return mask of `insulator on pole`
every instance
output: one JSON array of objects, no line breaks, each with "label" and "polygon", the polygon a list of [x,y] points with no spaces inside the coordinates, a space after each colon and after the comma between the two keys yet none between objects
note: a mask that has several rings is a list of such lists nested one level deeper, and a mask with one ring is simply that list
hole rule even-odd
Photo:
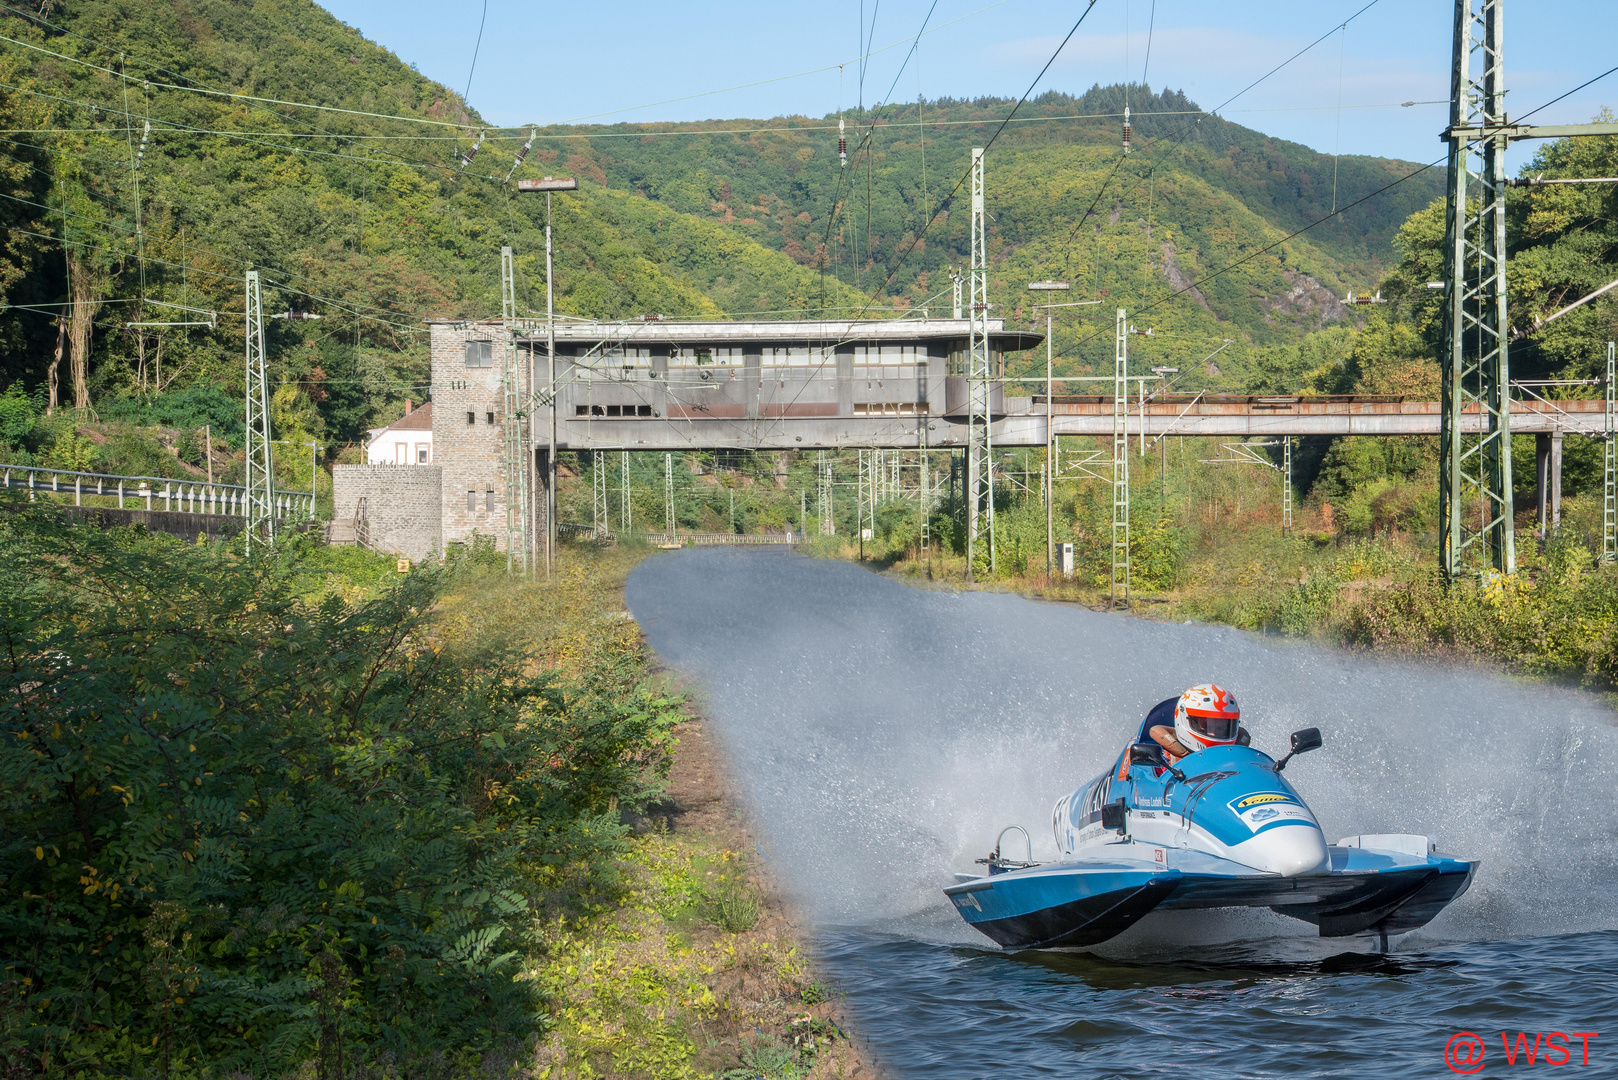
[{"label": "insulator on pole", "polygon": [[149,120],[146,120],[144,126],[143,135],[137,150],[135,167],[138,171],[142,163],[145,150],[148,144],[151,128]]},{"label": "insulator on pole", "polygon": [[1131,135],[1130,110],[1126,104],[1124,111],[1123,136],[1122,144],[1124,153],[1127,154],[1131,151]]},{"label": "insulator on pole", "polygon": [[847,142],[845,132],[845,120],[839,119],[839,138],[838,142],[840,162],[840,167],[846,167],[847,159]]},{"label": "insulator on pole", "polygon": [[461,161],[461,170],[464,171],[470,164],[480,148],[484,137],[484,132],[480,129],[476,142],[463,155]]},{"label": "insulator on pole", "polygon": [[531,149],[537,130],[531,128],[528,140],[520,147],[516,153],[513,166],[508,172],[506,179],[508,181],[513,173],[523,164]]}]

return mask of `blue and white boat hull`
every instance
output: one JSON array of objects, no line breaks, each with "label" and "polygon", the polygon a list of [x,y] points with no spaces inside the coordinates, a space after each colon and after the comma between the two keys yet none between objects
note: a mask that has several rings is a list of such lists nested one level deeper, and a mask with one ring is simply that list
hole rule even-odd
[{"label": "blue and white boat hull", "polygon": [[[1180,759],[1177,769],[1139,760],[1158,751],[1146,736],[1172,698],[1149,713],[1137,739],[1145,755],[1126,747],[1115,767],[1055,804],[1052,826],[1060,857],[1050,864],[1011,863],[994,854],[985,876],[957,874],[960,882],[944,891],[966,922],[1003,946],[1014,949],[1083,946],[1112,938],[1152,911],[1220,907],[1263,907],[1316,925],[1324,938],[1373,933],[1382,939],[1422,927],[1468,888],[1479,863],[1437,853],[1426,837],[1400,834],[1356,836],[1328,844],[1312,812],[1282,775],[1283,764],[1246,745],[1215,746]],[[1318,733],[1306,731],[1312,742],[1301,749],[1319,745]]]}]

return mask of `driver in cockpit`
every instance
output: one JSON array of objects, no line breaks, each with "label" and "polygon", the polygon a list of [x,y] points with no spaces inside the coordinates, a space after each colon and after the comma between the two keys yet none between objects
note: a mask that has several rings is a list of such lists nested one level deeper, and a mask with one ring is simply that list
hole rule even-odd
[{"label": "driver in cockpit", "polygon": [[1160,724],[1149,728],[1149,736],[1163,748],[1171,764],[1192,753],[1211,746],[1237,744],[1240,727],[1240,711],[1234,695],[1212,683],[1192,686],[1181,695],[1176,706],[1174,726]]}]

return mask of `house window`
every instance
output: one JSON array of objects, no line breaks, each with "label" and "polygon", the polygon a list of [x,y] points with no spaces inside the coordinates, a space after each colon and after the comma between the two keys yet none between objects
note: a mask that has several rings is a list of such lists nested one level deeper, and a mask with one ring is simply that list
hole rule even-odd
[{"label": "house window", "polygon": [[465,360],[467,368],[491,368],[493,363],[491,341],[467,341],[465,345]]},{"label": "house window", "polygon": [[475,424],[475,412],[471,411],[467,411],[467,424],[470,426]]},{"label": "house window", "polygon": [[485,495],[485,500],[484,507],[486,512],[493,512],[494,508],[494,501],[495,493],[493,489],[487,489]]},{"label": "house window", "polygon": [[424,465],[429,463],[430,453],[430,444],[417,444],[416,449],[416,463]]},{"label": "house window", "polygon": [[466,508],[468,512],[475,512],[477,508],[477,494],[476,490],[469,490],[467,493],[467,504]]},{"label": "house window", "polygon": [[404,443],[395,443],[395,464],[408,464],[408,444]]},{"label": "house window", "polygon": [[495,422],[495,414],[492,410],[486,412],[487,423],[492,426]]}]

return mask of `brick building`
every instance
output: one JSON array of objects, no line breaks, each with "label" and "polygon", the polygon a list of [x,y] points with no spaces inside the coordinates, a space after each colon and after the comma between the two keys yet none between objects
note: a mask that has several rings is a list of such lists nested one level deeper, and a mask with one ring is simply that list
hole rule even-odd
[{"label": "brick building", "polygon": [[[965,444],[968,322],[962,318],[857,321],[558,323],[555,328],[557,381],[556,410],[558,450],[816,449],[854,447],[945,447]],[[550,376],[544,324],[438,320],[429,322],[432,402],[411,414],[430,416],[430,462],[440,477],[436,520],[422,508],[419,485],[410,487],[410,514],[421,517],[413,531],[398,523],[399,544],[451,544],[486,534],[504,551],[507,535],[506,432],[514,424],[528,474],[530,531],[537,556],[545,534],[545,456],[549,442]],[[365,497],[373,516],[382,500],[405,495],[389,472],[351,473],[337,514],[356,504],[365,483],[382,485]],[[1003,375],[1005,354],[1042,343],[1040,334],[1005,330],[1001,319],[988,322],[991,372]],[[991,390],[992,414],[1026,408],[1028,399],[1008,399],[999,380]],[[502,377],[514,360],[518,413],[507,417]]]}]

